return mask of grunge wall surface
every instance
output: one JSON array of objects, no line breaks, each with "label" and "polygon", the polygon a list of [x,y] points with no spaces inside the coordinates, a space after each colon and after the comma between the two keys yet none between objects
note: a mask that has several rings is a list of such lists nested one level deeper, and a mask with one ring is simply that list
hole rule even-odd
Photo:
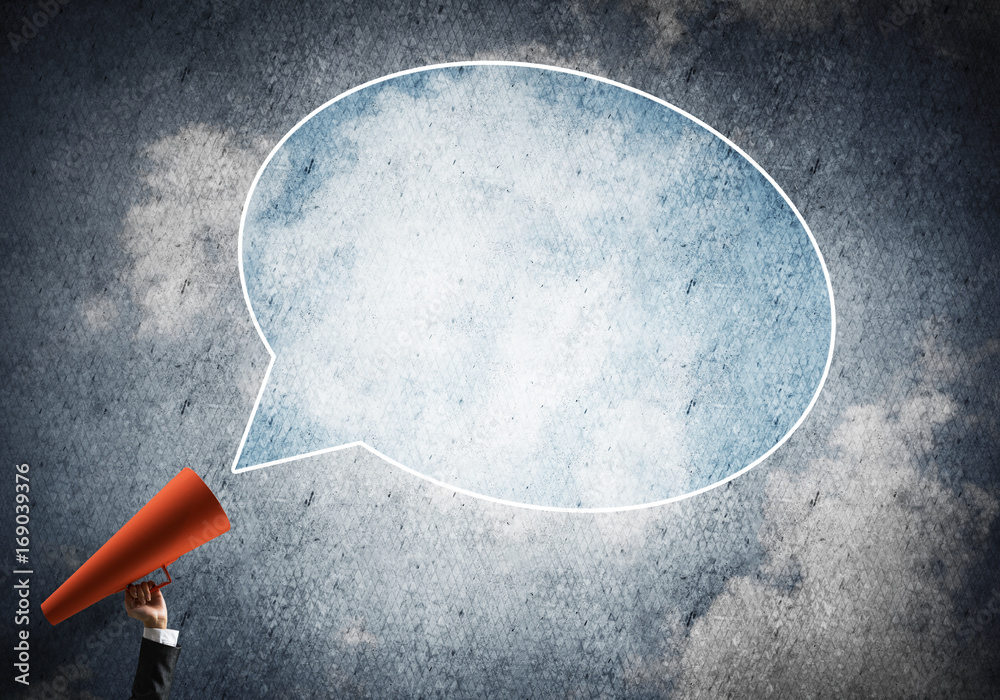
[{"label": "grunge wall surface", "polygon": [[[1000,690],[1000,422],[1000,247],[998,243],[998,6],[981,0],[633,2],[127,3],[54,1],[7,3],[0,14],[0,309],[0,446],[6,477],[0,495],[7,538],[0,561],[4,698],[113,698],[127,695],[138,654],[140,629],[111,598],[52,628],[38,612],[39,603],[183,465],[194,468],[222,499],[233,531],[179,560],[165,594],[182,647],[172,698],[429,697],[995,697]],[[771,174],[803,214],[826,258],[837,303],[837,344],[827,385],[803,426],[765,463],[722,487],[668,506],[614,515],[532,512],[463,496],[414,478],[359,448],[238,475],[230,466],[269,360],[244,304],[235,251],[241,208],[255,173],[277,141],[309,111],[353,86],[405,68],[471,58],[527,61],[578,69],[643,90],[694,114],[734,141]],[[14,683],[14,471],[21,462],[31,467],[31,686]]]}]

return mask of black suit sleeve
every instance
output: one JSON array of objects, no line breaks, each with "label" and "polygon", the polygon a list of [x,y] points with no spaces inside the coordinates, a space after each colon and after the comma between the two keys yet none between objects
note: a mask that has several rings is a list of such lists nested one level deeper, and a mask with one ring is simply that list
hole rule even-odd
[{"label": "black suit sleeve", "polygon": [[167,700],[171,687],[173,674],[180,651],[180,647],[174,647],[142,638],[139,658],[131,695],[129,700]]}]

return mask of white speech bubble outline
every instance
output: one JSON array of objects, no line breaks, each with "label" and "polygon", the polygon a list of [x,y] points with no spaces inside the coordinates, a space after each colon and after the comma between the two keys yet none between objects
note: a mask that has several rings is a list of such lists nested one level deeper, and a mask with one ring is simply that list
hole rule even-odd
[{"label": "white speech bubble outline", "polygon": [[[810,228],[795,205],[773,178],[752,158],[737,145],[715,129],[691,114],[657,97],[613,80],[571,69],[527,62],[479,60],[435,64],[397,72],[372,80],[348,90],[317,107],[288,131],[271,151],[254,178],[244,204],[240,222],[238,244],[238,262],[244,298],[257,332],[271,358],[231,468],[234,474],[273,466],[356,447],[363,448],[401,470],[443,488],[472,497],[503,505],[542,511],[582,513],[613,513],[657,507],[689,498],[718,487],[740,476],[764,461],[788,440],[804,421],[816,403],[828,377],[835,348],[836,326],[835,302],[831,280],[824,258]],[[831,312],[831,328],[829,352],[822,376],[809,404],[791,429],[766,452],[748,465],[718,481],[690,492],[653,502],[622,506],[572,508],[531,504],[493,497],[456,486],[419,472],[393,459],[363,441],[357,441],[237,469],[238,464],[277,356],[272,349],[259,324],[248,293],[243,262],[243,241],[246,218],[251,199],[259,180],[272,159],[285,143],[300,127],[329,106],[350,95],[376,84],[406,75],[432,70],[478,65],[513,66],[558,72],[598,81],[647,98],[687,118],[719,138],[743,157],[771,184],[789,206],[806,233],[820,262],[827,288]]]}]

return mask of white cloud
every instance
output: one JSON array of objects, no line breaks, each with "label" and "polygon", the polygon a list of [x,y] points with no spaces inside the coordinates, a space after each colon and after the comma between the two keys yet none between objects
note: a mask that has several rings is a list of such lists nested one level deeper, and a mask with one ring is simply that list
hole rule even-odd
[{"label": "white cloud", "polygon": [[654,62],[663,63],[669,56],[670,49],[681,40],[684,34],[684,25],[678,16],[678,12],[692,9],[693,4],[692,0],[632,0],[629,5],[642,16],[655,37],[654,42],[647,51],[647,57]]},{"label": "white cloud", "polygon": [[952,596],[960,590],[999,509],[996,497],[968,482],[959,491],[942,484],[934,458],[934,430],[952,420],[976,420],[962,415],[955,401],[939,389],[965,363],[976,361],[942,342],[928,325],[920,380],[909,385],[901,378],[883,400],[846,409],[830,440],[831,456],[816,457],[801,473],[778,471],[769,476],[762,539],[768,553],[766,563],[754,574],[732,579],[704,616],[693,625],[683,660],[682,697],[766,697],[770,695],[809,697],[811,692],[833,697],[888,692],[901,697],[917,696],[955,661],[959,620]]},{"label": "white cloud", "polygon": [[246,148],[231,136],[211,126],[196,123],[154,142],[145,152],[149,166],[142,179],[148,190],[145,196],[130,208],[124,220],[123,241],[133,263],[126,278],[144,314],[142,328],[145,332],[168,333],[185,328],[199,315],[211,309],[217,300],[220,285],[228,283],[238,276],[236,248],[242,205],[253,178],[268,150],[261,140]]},{"label": "white cloud", "polygon": [[[628,405],[606,407],[602,383],[610,365],[625,363],[627,351],[649,345],[648,332],[634,338],[651,313],[632,290],[633,261],[595,246],[595,221],[606,220],[617,205],[597,168],[622,160],[626,128],[616,120],[591,117],[591,140],[577,138],[578,123],[515,91],[474,94],[488,120],[463,120],[460,128],[429,128],[456,120],[431,101],[387,90],[377,100],[378,125],[352,132],[352,156],[372,167],[353,176],[368,181],[346,183],[335,177],[323,184],[322,206],[311,206],[281,231],[268,233],[266,256],[255,266],[294,290],[281,289],[282,302],[310,316],[304,326],[274,333],[265,319],[263,327],[282,364],[305,358],[295,391],[314,420],[343,430],[342,443],[361,439],[418,471],[432,471],[446,454],[450,462],[433,476],[484,493],[515,499],[521,495],[505,482],[529,489],[539,503],[562,498],[563,478],[578,480],[579,493],[599,504],[648,502],[687,490],[684,432],[677,423],[691,381],[685,368],[696,350],[684,313],[657,310],[655,328],[677,318],[662,345],[671,357],[657,368],[663,380],[646,383]],[[635,454],[604,453],[627,436],[609,433],[603,415],[618,429],[633,428]],[[625,464],[667,465],[636,485],[625,479]],[[593,459],[619,468],[622,478],[599,468],[585,469],[588,441],[602,443]],[[287,179],[297,172],[284,148],[269,165]],[[653,203],[628,202],[630,218],[645,220]],[[569,430],[566,415],[578,409],[577,432],[552,439],[552,430]],[[657,156],[679,167],[687,154],[679,147]],[[333,250],[350,259],[349,273],[338,272]],[[656,181],[662,171],[658,162],[637,175]],[[400,420],[397,414],[419,405],[419,420]],[[453,195],[436,198],[426,182]],[[432,74],[435,89],[455,89]],[[569,154],[564,160],[545,157],[555,151]],[[626,416],[636,423],[623,427],[617,416]],[[632,188],[652,191],[645,179]],[[371,368],[347,374],[343,367]],[[563,470],[552,475],[549,459]],[[522,468],[522,478],[503,476]],[[338,294],[352,304],[331,302]]]},{"label": "white cloud", "polygon": [[378,639],[367,627],[364,621],[359,618],[355,618],[339,631],[338,635],[342,644],[355,647],[360,646],[366,647],[370,649],[374,649],[378,647]]},{"label": "white cloud", "polygon": [[[757,22],[765,29],[778,32],[817,31],[827,28],[840,18],[851,22],[856,20],[857,0],[805,0],[794,2],[779,0],[730,0],[715,7],[715,19],[729,23],[743,21]],[[695,16],[704,15],[707,8],[694,0],[634,0],[633,5],[641,14],[656,37],[656,42],[650,52],[651,59],[662,58],[669,49],[683,38],[684,26],[680,16],[688,14]]]},{"label": "white cloud", "polygon": [[118,309],[114,302],[106,296],[96,295],[84,299],[81,303],[81,313],[83,317],[85,326],[88,331],[103,331],[109,329],[118,319]]}]

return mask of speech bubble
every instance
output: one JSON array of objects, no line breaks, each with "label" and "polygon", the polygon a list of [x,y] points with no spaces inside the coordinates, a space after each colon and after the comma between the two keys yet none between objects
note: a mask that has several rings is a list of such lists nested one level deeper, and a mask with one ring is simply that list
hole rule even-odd
[{"label": "speech bubble", "polygon": [[246,303],[272,359],[232,467],[235,473],[361,445],[404,470],[459,491],[503,503],[550,510],[611,511],[668,503],[722,484],[759,463],[787,440],[815,403],[828,373],[835,336],[834,300],[825,263],[806,222],[776,183],[739,148],[699,120],[655,97],[605,79],[569,70],[522,63],[472,62],[427,67],[383,77],[340,95],[301,120],[275,147],[257,174],[244,206],[240,232],[240,267]]}]

